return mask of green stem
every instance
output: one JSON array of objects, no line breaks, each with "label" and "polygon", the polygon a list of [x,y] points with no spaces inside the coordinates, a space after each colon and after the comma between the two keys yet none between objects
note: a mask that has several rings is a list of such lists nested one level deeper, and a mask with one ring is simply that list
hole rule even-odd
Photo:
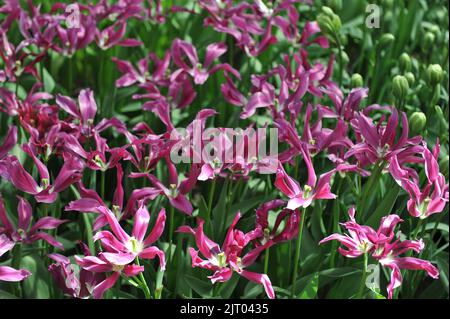
[{"label": "green stem", "polygon": [[[146,282],[145,278],[143,274],[143,272],[142,271],[139,275],[140,283],[140,287],[141,289],[144,293],[146,299],[151,299],[151,294],[148,286]],[[139,259],[137,256],[136,258],[136,263],[139,267],[140,265]]]},{"label": "green stem", "polygon": [[71,57],[69,57],[69,66],[68,70],[69,76],[68,74],[69,80],[69,95],[73,94],[72,93],[73,87],[73,56]]},{"label": "green stem", "polygon": [[368,256],[367,252],[363,254],[364,258],[363,273],[361,279],[360,285],[357,297],[358,299],[362,299],[364,291],[367,274]]},{"label": "green stem", "polygon": [[269,246],[266,250],[264,258],[264,274],[266,274],[267,276],[269,263],[270,253],[270,248]]},{"label": "green stem", "polygon": [[338,82],[339,80],[339,85],[342,86],[343,76],[344,67],[343,62],[343,52],[341,43],[338,35],[336,33],[335,38],[338,47],[338,51],[339,67],[340,65],[339,72],[339,77]]},{"label": "green stem", "polygon": [[295,254],[294,261],[294,268],[292,281],[291,294],[291,298],[294,298],[296,287],[297,276],[300,259],[301,244],[302,240],[304,224],[305,224],[306,214],[306,207],[303,212],[303,216],[301,216],[299,226],[298,236],[297,238]]},{"label": "green stem", "polygon": [[207,218],[207,222],[209,222],[211,218],[212,204],[214,196],[216,184],[217,179],[215,178],[214,177],[212,184],[209,195],[208,204]]},{"label": "green stem", "polygon": [[[17,269],[21,268],[20,267],[22,254],[22,245],[19,241],[15,246],[12,251],[12,259],[11,264],[12,268]],[[14,291],[17,297],[22,297],[21,283],[17,282],[14,286]]]},{"label": "green stem", "polygon": [[424,221],[423,219],[419,219],[419,220],[416,227],[413,238],[416,239],[417,239],[418,236],[422,227],[423,221]]},{"label": "green stem", "polygon": [[105,193],[105,171],[102,170],[101,173],[101,190],[100,195],[103,201],[105,198],[104,199]]},{"label": "green stem", "polygon": [[170,265],[172,257],[172,248],[173,242],[174,224],[174,207],[170,205],[170,209],[169,226],[169,243],[168,256],[168,260],[167,264]]}]

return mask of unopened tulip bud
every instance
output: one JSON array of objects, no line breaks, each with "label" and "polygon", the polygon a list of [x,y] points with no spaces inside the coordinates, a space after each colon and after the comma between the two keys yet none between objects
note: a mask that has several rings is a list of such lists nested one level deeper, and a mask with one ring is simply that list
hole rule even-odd
[{"label": "unopened tulip bud", "polygon": [[409,88],[409,84],[405,76],[400,75],[396,75],[393,80],[392,87],[393,95],[399,100],[403,100],[406,96],[408,92]]},{"label": "unopened tulip bud", "polygon": [[429,51],[432,47],[435,41],[436,36],[435,35],[435,34],[431,32],[427,32],[424,37],[422,48],[424,52],[425,52]]},{"label": "unopened tulip bud", "polygon": [[415,81],[415,77],[413,73],[409,72],[408,71],[405,75],[406,78],[410,87],[412,87],[414,85]]},{"label": "unopened tulip bud", "polygon": [[383,8],[388,9],[393,7],[393,0],[383,0],[382,3]]},{"label": "unopened tulip bud", "polygon": [[399,64],[400,70],[402,73],[411,71],[412,65],[411,59],[409,55],[406,53],[402,53],[399,59]]},{"label": "unopened tulip bud", "polygon": [[427,119],[425,114],[422,112],[415,112],[410,116],[409,121],[409,125],[412,133],[415,134],[419,134],[425,128]]},{"label": "unopened tulip bud", "polygon": [[440,106],[439,105],[435,105],[434,107],[435,111],[437,117],[440,121],[445,123],[445,119],[444,114]]},{"label": "unopened tulip bud", "polygon": [[347,65],[348,64],[350,60],[346,52],[344,50],[342,53],[342,61],[343,65]]},{"label": "unopened tulip bud", "polygon": [[327,4],[332,10],[336,12],[341,11],[342,7],[342,0],[328,0],[327,3]]},{"label": "unopened tulip bud", "polygon": [[317,17],[317,22],[322,32],[328,35],[330,35],[334,36],[339,33],[341,26],[341,22],[339,16],[336,15],[331,8],[325,6],[321,8],[321,12]]},{"label": "unopened tulip bud", "polygon": [[386,33],[382,35],[379,41],[379,45],[381,49],[384,49],[388,47],[395,41],[395,36],[390,33]]},{"label": "unopened tulip bud", "polygon": [[362,76],[358,73],[356,73],[352,75],[351,80],[351,87],[353,88],[362,87],[364,83]]},{"label": "unopened tulip bud", "polygon": [[431,64],[433,65],[429,65],[427,71],[427,80],[430,85],[434,87],[435,86],[440,83],[443,79],[444,74],[441,66],[437,64]]}]

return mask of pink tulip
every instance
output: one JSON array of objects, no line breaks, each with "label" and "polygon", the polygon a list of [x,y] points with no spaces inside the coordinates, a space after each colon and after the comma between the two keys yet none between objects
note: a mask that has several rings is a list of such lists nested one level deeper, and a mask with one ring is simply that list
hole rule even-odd
[{"label": "pink tulip", "polygon": [[32,224],[33,215],[31,206],[26,199],[19,197],[19,203],[17,208],[18,216],[18,221],[17,226],[14,226],[13,222],[8,218],[3,200],[0,196],[0,219],[2,226],[0,229],[0,233],[8,236],[8,238],[14,242],[18,242],[26,244],[31,244],[42,239],[51,245],[64,251],[64,246],[52,236],[42,230],[50,230],[55,229],[62,224],[68,222],[68,220],[61,220],[49,216],[39,219]]},{"label": "pink tulip", "polygon": [[[25,279],[31,275],[30,271],[23,269],[17,270],[11,267],[7,266],[0,266],[0,281],[16,282],[21,281]],[[15,243],[9,239],[6,235],[0,233],[0,257],[10,250],[14,247]],[[0,202],[0,213],[1,211],[2,202]]]},{"label": "pink tulip", "polygon": [[[238,212],[229,228],[222,247],[208,238],[203,231],[204,220],[198,219],[198,227],[194,229],[188,226],[182,226],[176,231],[194,235],[199,252],[191,247],[190,252],[192,263],[192,267],[199,267],[213,271],[215,273],[207,278],[210,278],[212,283],[219,282],[226,282],[231,278],[233,271],[253,282],[263,285],[267,295],[272,300],[275,296],[270,280],[266,274],[259,274],[244,269],[253,264],[262,251],[271,245],[270,241],[251,250],[241,258],[243,251],[254,238],[255,234],[252,232],[245,234],[241,231],[234,228],[242,215]],[[199,253],[200,252],[206,260],[200,258]]]},{"label": "pink tulip", "polygon": [[400,165],[397,156],[392,157],[389,167],[390,173],[401,187],[406,190],[410,197],[407,204],[408,210],[411,216],[417,217],[424,219],[433,214],[440,213],[443,211],[449,199],[449,185],[445,182],[445,178],[439,170],[438,160],[440,148],[439,140],[431,153],[424,141],[421,154],[425,165],[425,174],[427,178],[427,184],[421,189],[417,175],[412,175],[410,170]]},{"label": "pink tulip", "polygon": [[352,258],[358,257],[364,254],[369,254],[383,266],[391,269],[391,280],[387,287],[388,295],[389,300],[393,297],[393,291],[401,285],[402,277],[400,269],[419,270],[425,270],[429,276],[436,280],[439,276],[439,270],[428,261],[412,257],[400,257],[398,256],[412,250],[418,253],[424,249],[424,244],[422,240],[404,240],[396,239],[394,231],[397,224],[402,221],[399,216],[394,214],[386,216],[381,219],[380,225],[377,231],[368,226],[364,226],[357,224],[354,218],[355,214],[354,207],[349,210],[350,221],[342,224],[347,230],[349,235],[333,234],[325,238],[318,243],[321,244],[333,240],[337,240],[348,249],[338,248],[338,251],[344,256]]}]

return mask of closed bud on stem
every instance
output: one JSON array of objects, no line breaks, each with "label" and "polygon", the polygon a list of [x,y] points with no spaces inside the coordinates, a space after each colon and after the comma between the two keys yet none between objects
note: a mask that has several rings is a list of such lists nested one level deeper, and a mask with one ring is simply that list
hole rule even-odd
[{"label": "closed bud on stem", "polygon": [[409,124],[411,131],[413,134],[417,134],[421,133],[424,128],[425,128],[427,119],[425,114],[422,112],[415,112],[413,113],[412,113],[409,119]]},{"label": "closed bud on stem", "polygon": [[425,52],[429,51],[432,47],[435,41],[435,35],[431,32],[427,32],[424,37],[422,48],[424,52]]},{"label": "closed bud on stem", "polygon": [[358,73],[356,73],[352,75],[351,80],[351,87],[353,88],[362,87],[364,82],[362,76]]},{"label": "closed bud on stem", "polygon": [[407,72],[405,75],[406,78],[410,87],[412,87],[414,85],[415,81],[415,77],[413,73],[411,72]]},{"label": "closed bud on stem", "polygon": [[317,22],[322,32],[327,35],[334,39],[336,37],[340,30],[341,26],[341,22],[339,16],[336,15],[330,7],[323,6],[321,9],[322,12],[317,16]]},{"label": "closed bud on stem", "polygon": [[435,113],[438,118],[441,122],[445,124],[446,123],[445,121],[445,117],[441,107],[439,105],[435,105],[434,107]]},{"label": "closed bud on stem", "polygon": [[399,60],[399,64],[400,70],[402,73],[411,71],[412,65],[411,59],[409,55],[406,53],[402,53]]},{"label": "closed bud on stem", "polygon": [[327,4],[333,11],[337,12],[342,10],[342,0],[328,0],[327,3]]},{"label": "closed bud on stem", "polygon": [[393,6],[393,4],[394,0],[383,0],[382,3],[383,8],[388,9],[392,8]]},{"label": "closed bud on stem", "polygon": [[409,84],[405,76],[399,75],[398,75],[394,77],[392,85],[392,92],[396,99],[400,100],[404,100],[408,92],[409,88]]},{"label": "closed bud on stem", "polygon": [[386,33],[382,35],[379,40],[379,46],[381,49],[385,49],[389,47],[395,40],[395,36],[390,33]]},{"label": "closed bud on stem", "polygon": [[434,87],[435,86],[439,84],[443,79],[444,74],[441,66],[437,64],[431,64],[433,65],[429,65],[427,69],[427,78],[428,84]]}]

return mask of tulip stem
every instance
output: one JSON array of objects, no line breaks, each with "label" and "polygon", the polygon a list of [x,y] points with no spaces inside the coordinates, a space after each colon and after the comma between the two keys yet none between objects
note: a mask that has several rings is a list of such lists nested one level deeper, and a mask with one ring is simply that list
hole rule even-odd
[{"label": "tulip stem", "polygon": [[297,276],[300,259],[301,244],[302,240],[303,230],[305,222],[306,216],[306,207],[303,211],[303,214],[300,219],[299,226],[298,235],[297,239],[296,246],[294,261],[294,269],[292,281],[291,294],[291,299],[294,298],[296,287]]},{"label": "tulip stem", "polygon": [[[139,272],[139,282],[138,282],[141,289],[144,293],[146,299],[151,299],[151,295],[150,290],[146,282],[146,281],[142,271],[140,274]],[[139,267],[140,265],[139,259],[137,256],[136,258],[136,263]]]},{"label": "tulip stem", "polygon": [[216,178],[214,178],[212,182],[212,184],[209,195],[208,203],[207,220],[209,222],[211,218],[212,204],[214,196],[216,184]]},{"label": "tulip stem", "polygon": [[424,220],[423,219],[419,219],[419,220],[416,227],[413,238],[414,238],[416,241],[421,230],[422,226]]},{"label": "tulip stem", "polygon": [[342,86],[343,76],[343,72],[344,68],[343,63],[343,52],[341,42],[338,34],[335,34],[335,38],[338,48],[339,69],[339,77],[338,82],[339,80],[339,85]]},{"label": "tulip stem", "polygon": [[174,224],[174,207],[170,205],[169,229],[169,243],[168,256],[168,260],[167,264],[170,264],[172,259],[172,248],[173,242]]},{"label": "tulip stem", "polygon": [[[22,247],[21,242],[17,243],[16,244],[12,251],[12,259],[11,264],[12,268],[17,269],[21,268],[20,267],[22,254]],[[15,285],[14,286],[14,291],[17,297],[22,297],[21,283],[20,281]]]},{"label": "tulip stem", "polygon": [[104,195],[105,197],[105,171],[102,170],[101,173],[101,190],[100,192],[102,201],[103,200],[105,200]]},{"label": "tulip stem", "polygon": [[367,274],[368,258],[368,254],[366,253],[364,253],[364,257],[363,272],[361,279],[360,285],[357,297],[358,299],[362,299],[363,297],[364,290]]},{"label": "tulip stem", "polygon": [[266,250],[264,258],[264,274],[266,274],[267,276],[268,270],[270,252],[270,248],[269,246]]}]

